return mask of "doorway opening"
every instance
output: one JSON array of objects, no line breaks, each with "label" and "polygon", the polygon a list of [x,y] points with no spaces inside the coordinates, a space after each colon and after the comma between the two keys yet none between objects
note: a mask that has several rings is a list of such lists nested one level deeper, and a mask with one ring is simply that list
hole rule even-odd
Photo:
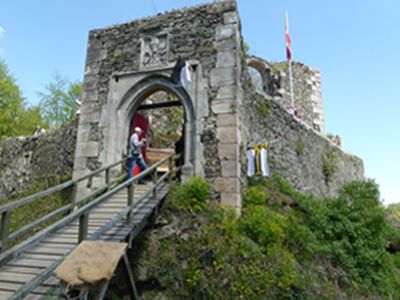
[{"label": "doorway opening", "polygon": [[[181,158],[176,163],[177,166],[182,166],[184,162],[185,142],[185,121],[186,119],[185,110],[179,98],[174,92],[166,90],[158,89],[144,97],[137,108],[132,115],[130,123],[129,136],[133,135],[135,127],[140,127],[142,130],[139,140],[146,139],[146,143],[142,150],[142,155],[147,165],[149,166],[172,154],[181,154]],[[166,172],[168,169],[168,161],[158,167],[158,172]],[[137,175],[140,171],[138,163],[133,171],[133,175]]]}]

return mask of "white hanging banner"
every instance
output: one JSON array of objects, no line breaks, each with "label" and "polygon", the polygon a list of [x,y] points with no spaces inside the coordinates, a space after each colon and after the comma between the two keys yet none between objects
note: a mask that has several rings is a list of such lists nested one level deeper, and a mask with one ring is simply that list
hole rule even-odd
[{"label": "white hanging banner", "polygon": [[255,150],[253,149],[248,149],[247,152],[247,176],[249,176],[250,177],[255,175]]},{"label": "white hanging banner", "polygon": [[247,150],[247,176],[257,176],[270,177],[270,171],[268,163],[268,149],[267,151],[268,144],[261,144],[253,145],[253,147]]}]

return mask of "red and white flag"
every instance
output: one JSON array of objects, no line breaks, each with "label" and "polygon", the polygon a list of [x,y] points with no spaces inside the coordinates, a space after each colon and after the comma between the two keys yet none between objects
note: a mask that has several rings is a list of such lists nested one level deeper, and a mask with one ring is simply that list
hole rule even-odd
[{"label": "red and white flag", "polygon": [[285,28],[286,44],[286,49],[287,59],[288,63],[290,63],[291,57],[291,41],[289,32],[289,28],[288,13],[286,12],[285,24]]}]

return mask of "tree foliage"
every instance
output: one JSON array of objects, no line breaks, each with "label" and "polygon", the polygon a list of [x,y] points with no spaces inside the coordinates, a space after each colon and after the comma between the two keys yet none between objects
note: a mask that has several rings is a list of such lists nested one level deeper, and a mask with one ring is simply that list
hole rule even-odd
[{"label": "tree foliage", "polygon": [[61,76],[60,74],[56,73],[52,81],[46,85],[45,92],[39,92],[41,113],[42,117],[48,122],[51,127],[57,127],[72,120],[75,116],[78,106],[76,101],[80,99],[82,94],[82,84],[79,82],[72,82]]},{"label": "tree foliage", "polygon": [[16,82],[16,80],[10,72],[6,63],[2,60],[0,60],[0,138],[9,137],[20,135],[32,135],[34,132],[37,125],[44,127],[46,127],[46,125],[43,121],[40,115],[40,111],[38,107],[27,107],[19,87]]}]

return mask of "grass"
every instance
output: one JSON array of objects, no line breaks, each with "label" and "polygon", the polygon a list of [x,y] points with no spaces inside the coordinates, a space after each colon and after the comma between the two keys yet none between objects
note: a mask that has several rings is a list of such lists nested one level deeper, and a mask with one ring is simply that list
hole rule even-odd
[{"label": "grass", "polygon": [[[72,187],[42,198],[25,205],[23,205],[12,210],[10,221],[9,234],[14,232],[54,211],[55,210],[64,206],[70,203],[72,195]],[[2,202],[1,205],[9,204],[23,198],[45,190],[50,187],[50,185],[42,182],[43,183],[36,183],[32,185],[18,196]],[[28,233],[24,236],[9,244],[8,247],[12,247],[55,221],[60,219],[62,215],[54,218],[50,221],[34,228],[32,232]],[[70,179],[69,177],[65,177],[60,181],[66,181]]]}]

